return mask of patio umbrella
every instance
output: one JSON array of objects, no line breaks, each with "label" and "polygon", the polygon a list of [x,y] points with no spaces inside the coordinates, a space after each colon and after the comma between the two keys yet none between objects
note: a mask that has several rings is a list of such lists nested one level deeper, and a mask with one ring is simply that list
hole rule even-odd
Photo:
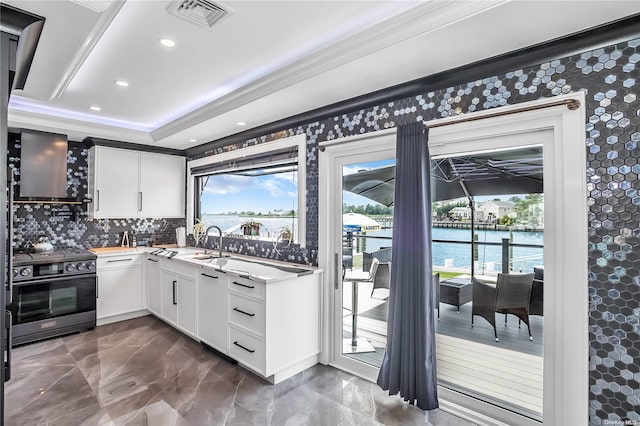
[{"label": "patio umbrella", "polygon": [[357,232],[376,231],[381,229],[381,226],[374,220],[364,215],[356,213],[344,213],[343,216],[343,231],[348,232]]},{"label": "patio umbrella", "polygon": [[393,201],[395,185],[395,165],[362,171],[352,174],[343,177],[343,189],[350,192],[366,197],[383,205],[389,207],[393,205]]},{"label": "patio umbrella", "polygon": [[[473,233],[475,204],[472,197],[483,196],[538,193],[543,193],[543,163],[541,147],[529,147],[510,150],[504,150],[486,153],[434,159],[432,161],[432,201],[441,201],[467,197],[470,204],[472,221],[471,225]],[[386,206],[392,206],[395,187],[395,165],[362,171],[343,177],[343,189],[350,192],[361,195]],[[475,245],[472,238],[472,254]],[[470,269],[473,275],[473,261]]]},{"label": "patio umbrella", "polygon": [[[539,146],[530,148],[445,158],[432,160],[433,180],[432,201],[439,201],[482,196],[539,193],[543,193],[543,183],[542,150]],[[357,172],[343,177],[343,189],[356,194],[361,195],[388,207],[392,206],[395,187],[395,165]]]}]

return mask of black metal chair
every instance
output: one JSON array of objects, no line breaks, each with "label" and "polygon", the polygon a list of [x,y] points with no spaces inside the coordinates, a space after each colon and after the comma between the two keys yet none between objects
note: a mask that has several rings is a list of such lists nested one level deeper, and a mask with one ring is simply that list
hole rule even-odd
[{"label": "black metal chair", "polygon": [[472,277],[473,288],[472,311],[472,328],[474,324],[474,316],[478,315],[484,318],[493,326],[496,342],[499,341],[496,326],[495,313],[509,314],[513,314],[527,325],[530,340],[533,340],[531,333],[529,319],[529,307],[534,274],[498,274],[496,286],[485,284]]}]

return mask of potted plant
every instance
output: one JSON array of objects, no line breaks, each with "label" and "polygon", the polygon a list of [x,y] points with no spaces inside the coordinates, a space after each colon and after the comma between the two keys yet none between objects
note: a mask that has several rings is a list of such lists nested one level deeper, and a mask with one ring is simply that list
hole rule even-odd
[{"label": "potted plant", "polygon": [[258,236],[260,233],[260,229],[262,225],[261,223],[253,220],[249,220],[240,225],[243,232],[243,235],[248,236]]},{"label": "potted plant", "polygon": [[281,241],[284,242],[289,243],[292,241],[293,237],[293,233],[290,227],[286,225],[281,227],[277,237],[277,241]]},{"label": "potted plant", "polygon": [[195,242],[196,247],[198,246],[201,241],[204,237],[205,231],[205,223],[203,222],[198,218],[196,218],[194,223],[192,232]]}]

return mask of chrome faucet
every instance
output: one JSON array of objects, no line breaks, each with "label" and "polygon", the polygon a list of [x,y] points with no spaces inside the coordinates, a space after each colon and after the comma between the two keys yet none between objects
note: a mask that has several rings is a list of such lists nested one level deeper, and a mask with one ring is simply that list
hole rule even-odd
[{"label": "chrome faucet", "polygon": [[206,229],[205,234],[205,239],[203,244],[206,244],[208,240],[210,230],[213,228],[219,231],[219,257],[221,258],[223,257],[222,250],[222,240],[223,234],[222,229],[215,225],[211,225]]}]

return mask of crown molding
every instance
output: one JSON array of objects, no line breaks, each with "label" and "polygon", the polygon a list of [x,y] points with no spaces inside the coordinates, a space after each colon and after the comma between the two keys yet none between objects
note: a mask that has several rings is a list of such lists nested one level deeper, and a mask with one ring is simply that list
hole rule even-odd
[{"label": "crown molding", "polygon": [[[100,13],[100,15],[92,29],[88,34],[85,40],[72,59],[50,97],[49,100],[53,100],[61,97],[65,92],[71,82],[109,26],[120,10],[126,1],[114,1],[107,9]],[[77,1],[75,2],[95,11],[96,10],[83,4],[84,2]],[[105,3],[103,2],[95,2],[98,3]]]},{"label": "crown molding", "polygon": [[82,140],[88,136],[109,139],[116,139],[139,144],[154,145],[154,142],[147,132],[128,129],[120,127],[88,122],[74,119],[13,109],[9,109],[8,116],[8,126],[11,128],[24,128],[37,130],[52,131],[68,135],[69,139],[78,140]]},{"label": "crown molding", "polygon": [[430,33],[509,2],[509,0],[485,2],[426,2],[376,25],[369,27],[347,39],[338,41],[334,44],[241,87],[211,102],[151,131],[151,136],[154,141],[168,137],[215,117],[292,85],[350,62],[354,60],[420,35]]}]

